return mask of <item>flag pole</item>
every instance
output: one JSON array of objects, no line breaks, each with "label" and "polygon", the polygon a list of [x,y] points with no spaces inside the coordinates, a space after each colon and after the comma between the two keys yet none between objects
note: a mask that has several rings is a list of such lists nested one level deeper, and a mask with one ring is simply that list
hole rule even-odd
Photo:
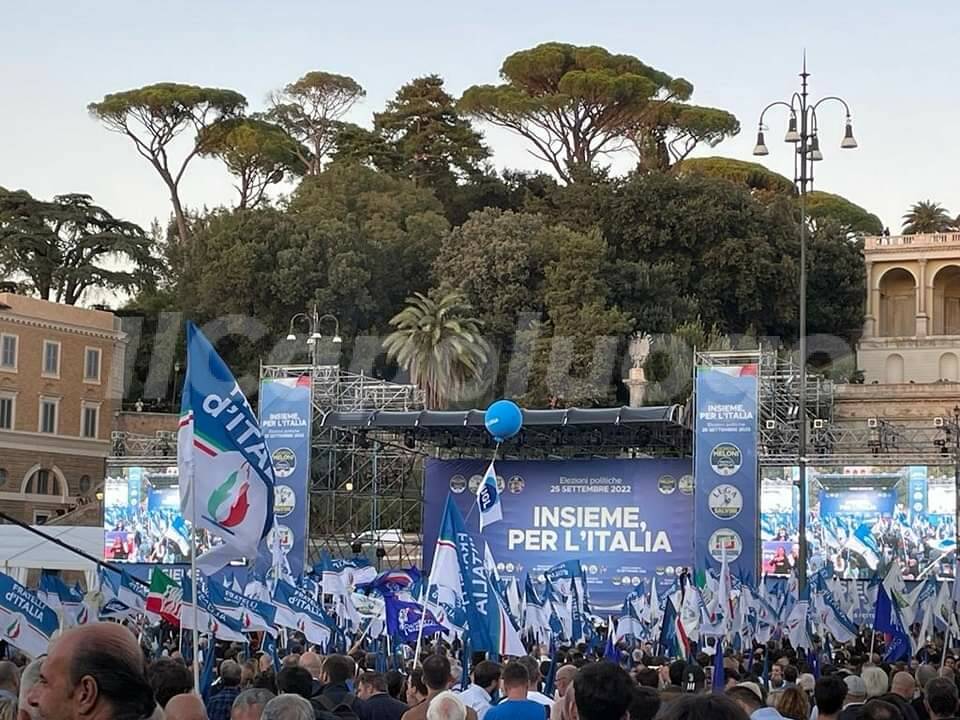
[{"label": "flag pole", "polygon": [[942,648],[940,670],[942,671],[945,665],[946,655],[950,637],[950,627],[948,626],[945,632],[943,650]]},{"label": "flag pole", "polygon": [[418,667],[422,642],[423,630],[426,615],[425,600],[428,593],[432,578],[429,578],[421,593],[420,601],[421,611],[420,623],[419,623],[413,668],[416,669]]},{"label": "flag pole", "polygon": [[199,640],[198,623],[198,611],[199,591],[198,572],[196,562],[197,549],[196,512],[196,487],[193,487],[191,493],[192,516],[191,531],[191,543],[192,547],[191,558],[191,570],[193,597],[193,611],[192,636],[193,656],[192,660],[194,687],[200,692]]}]

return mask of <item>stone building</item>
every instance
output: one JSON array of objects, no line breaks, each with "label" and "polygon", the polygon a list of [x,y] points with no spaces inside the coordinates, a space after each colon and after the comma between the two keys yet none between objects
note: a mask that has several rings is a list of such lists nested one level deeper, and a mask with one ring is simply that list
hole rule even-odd
[{"label": "stone building", "polygon": [[59,304],[11,293],[0,293],[0,510],[26,522],[40,524],[71,514],[71,524],[96,524],[99,520],[97,496],[102,491],[106,457],[110,454],[112,421],[121,403],[126,340],[113,313]]},{"label": "stone building", "polygon": [[858,349],[858,364],[868,384],[875,382],[887,384],[949,382],[960,382],[960,233],[865,237],[864,246],[868,293],[864,331]]}]

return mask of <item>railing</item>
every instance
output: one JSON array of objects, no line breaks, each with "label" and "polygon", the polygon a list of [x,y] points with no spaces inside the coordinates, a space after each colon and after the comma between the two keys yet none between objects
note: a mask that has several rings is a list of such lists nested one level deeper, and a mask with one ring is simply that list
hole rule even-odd
[{"label": "railing", "polygon": [[873,250],[902,247],[912,248],[923,247],[941,247],[947,245],[960,245],[960,232],[950,232],[948,233],[930,233],[910,235],[876,236],[865,236],[864,241],[866,250]]}]

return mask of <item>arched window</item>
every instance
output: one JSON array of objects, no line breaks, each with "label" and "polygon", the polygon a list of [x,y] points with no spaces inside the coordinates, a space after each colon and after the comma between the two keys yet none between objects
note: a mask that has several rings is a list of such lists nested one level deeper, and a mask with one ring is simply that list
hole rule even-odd
[{"label": "arched window", "polygon": [[31,494],[59,496],[63,495],[62,490],[56,473],[49,469],[43,468],[38,468],[31,474],[26,483],[24,492]]},{"label": "arched window", "polygon": [[902,268],[893,268],[884,274],[880,280],[879,286],[880,292],[880,335],[884,337],[907,337],[915,335],[915,281],[913,275],[908,271]]}]

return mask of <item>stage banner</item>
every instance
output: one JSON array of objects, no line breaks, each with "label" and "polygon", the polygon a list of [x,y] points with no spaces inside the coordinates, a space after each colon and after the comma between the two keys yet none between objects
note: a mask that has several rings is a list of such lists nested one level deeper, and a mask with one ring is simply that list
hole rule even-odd
[{"label": "stage banner", "polygon": [[856,518],[862,521],[875,520],[881,517],[893,518],[897,500],[897,491],[893,489],[849,489],[847,490],[820,490],[819,495],[819,514],[821,518],[836,517],[847,517]]},{"label": "stage banner", "polygon": [[725,554],[732,576],[753,582],[757,577],[759,506],[757,454],[757,422],[758,399],[757,365],[748,364],[740,366],[720,366],[698,367],[696,374],[695,476],[696,482],[694,525],[695,531],[694,560],[698,573],[709,569],[718,570]]},{"label": "stage banner", "polygon": [[[262,378],[259,399],[261,432],[271,454],[275,478],[275,498],[274,507],[280,546],[286,567],[282,568],[283,572],[295,578],[303,573],[307,549],[309,517],[310,439],[312,410],[310,377],[306,375],[296,378]],[[273,539],[271,534],[262,545],[257,564],[258,572],[266,572],[272,565],[270,549]]]},{"label": "stage banner", "polygon": [[916,522],[924,518],[928,511],[928,470],[926,466],[910,466],[908,470],[908,505],[911,522]]},{"label": "stage banner", "polygon": [[424,567],[430,568],[446,497],[450,493],[478,542],[488,544],[502,579],[516,578],[522,586],[527,574],[538,583],[548,568],[569,560],[579,560],[586,576],[593,610],[619,610],[627,593],[641,580],[660,579],[661,583],[674,580],[684,568],[692,567],[693,480],[689,459],[525,461],[496,460],[497,483],[502,499],[503,520],[478,532],[479,513],[476,509],[476,493],[490,460],[426,460],[424,500]]}]

